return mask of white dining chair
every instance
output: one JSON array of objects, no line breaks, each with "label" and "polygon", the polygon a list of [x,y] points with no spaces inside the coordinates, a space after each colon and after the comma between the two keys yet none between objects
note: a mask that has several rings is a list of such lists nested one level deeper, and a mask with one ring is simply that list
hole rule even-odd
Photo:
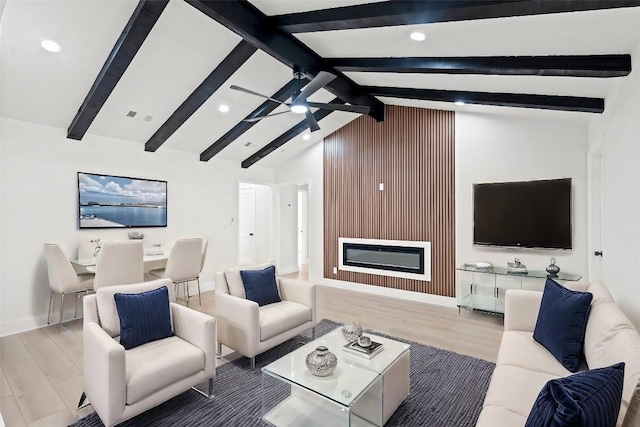
[{"label": "white dining chair", "polygon": [[[149,271],[149,274],[158,278],[170,278],[176,288],[176,299],[182,299],[188,304],[190,296],[189,291],[189,282],[196,281],[198,289],[199,304],[201,305],[201,297],[199,277],[202,267],[204,258],[203,251],[203,244],[201,238],[179,239],[172,249],[165,268],[153,270]],[[178,298],[179,292],[179,286],[184,283],[186,298]]]},{"label": "white dining chair", "polygon": [[93,278],[87,278],[83,280],[77,275],[73,267],[58,245],[53,243],[45,243],[45,254],[47,265],[50,290],[50,298],[47,324],[50,324],[53,305],[53,297],[54,292],[60,294],[60,314],[59,325],[62,324],[63,317],[64,299],[65,295],[71,293],[75,294],[75,311],[74,318],[77,317],[78,298],[81,293],[86,293],[93,290]]},{"label": "white dining chair", "polygon": [[110,242],[104,243],[98,255],[96,262],[94,284],[94,290],[106,286],[129,284],[143,282],[144,276],[143,246],[141,241],[127,241],[125,242]]}]

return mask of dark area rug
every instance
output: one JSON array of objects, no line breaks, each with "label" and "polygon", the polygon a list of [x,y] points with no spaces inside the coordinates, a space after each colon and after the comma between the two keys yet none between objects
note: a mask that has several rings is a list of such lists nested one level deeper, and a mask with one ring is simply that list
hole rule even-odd
[{"label": "dark area rug", "polygon": [[[451,427],[475,426],[495,364],[486,361],[444,350],[404,340],[398,340],[411,343],[410,395],[394,414],[386,425],[400,427],[418,426]],[[118,426],[124,427],[167,426],[175,427],[200,426],[259,427],[267,425],[261,421],[261,368],[296,349],[311,340],[311,334],[307,333],[288,341],[256,357],[256,370],[250,371],[248,359],[243,357],[219,367],[214,380],[215,397],[209,400],[192,390],[186,392]],[[94,413],[72,424],[73,427],[103,427],[98,415]],[[316,335],[321,336],[341,325],[330,320],[323,320],[316,326]]]}]

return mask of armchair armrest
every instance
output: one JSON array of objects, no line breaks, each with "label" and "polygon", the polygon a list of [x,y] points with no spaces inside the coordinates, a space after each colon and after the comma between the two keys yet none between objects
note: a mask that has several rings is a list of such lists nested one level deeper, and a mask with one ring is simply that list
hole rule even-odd
[{"label": "armchair armrest", "polygon": [[195,346],[202,350],[205,356],[205,372],[212,377],[215,373],[216,363],[216,319],[203,313],[194,310],[175,303],[171,303],[174,331],[175,335]]},{"label": "armchair armrest", "polygon": [[287,301],[294,302],[310,307],[312,311],[312,322],[316,324],[316,285],[312,283],[304,281],[284,278],[279,278],[280,291],[282,299]]},{"label": "armchair armrest", "polygon": [[100,416],[105,425],[113,425],[120,421],[121,416],[125,409],[126,399],[126,372],[125,349],[111,337],[95,322],[85,323],[83,332],[84,342],[83,348],[84,354],[84,390],[93,407]]},{"label": "armchair armrest", "polygon": [[522,331],[533,332],[536,324],[543,293],[538,291],[508,289],[506,293],[505,299],[504,331]]},{"label": "armchair armrest", "polygon": [[258,351],[258,345],[260,341],[259,307],[256,302],[236,297],[217,291],[215,300],[218,331],[218,341],[228,347],[247,357],[252,357],[256,355]]}]

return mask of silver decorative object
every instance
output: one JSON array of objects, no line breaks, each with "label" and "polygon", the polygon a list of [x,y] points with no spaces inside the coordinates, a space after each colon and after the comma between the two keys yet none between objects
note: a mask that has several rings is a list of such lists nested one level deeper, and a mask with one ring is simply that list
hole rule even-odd
[{"label": "silver decorative object", "polygon": [[560,267],[557,266],[555,258],[551,258],[550,263],[550,264],[546,269],[549,278],[557,278],[560,271]]},{"label": "silver decorative object", "polygon": [[317,376],[324,377],[331,375],[337,367],[337,359],[336,355],[330,352],[326,346],[318,346],[315,350],[308,354],[306,358],[306,365],[312,374]]},{"label": "silver decorative object", "polygon": [[366,348],[370,347],[372,342],[370,338],[371,337],[366,336],[362,335],[364,336],[359,337],[357,341],[358,345],[361,347]]},{"label": "silver decorative object", "polygon": [[344,337],[349,343],[357,341],[360,336],[362,336],[362,328],[360,324],[356,322],[346,322],[342,328],[342,332]]}]

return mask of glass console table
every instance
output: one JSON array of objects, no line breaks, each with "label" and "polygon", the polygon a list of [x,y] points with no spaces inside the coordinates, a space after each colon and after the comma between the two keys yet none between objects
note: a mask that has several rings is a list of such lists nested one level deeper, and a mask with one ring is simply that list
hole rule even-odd
[{"label": "glass console table", "polygon": [[[458,307],[467,309],[499,314],[504,314],[504,301],[506,290],[511,289],[518,289],[543,291],[545,282],[548,276],[547,271],[529,271],[525,273],[510,273],[507,268],[495,266],[489,269],[480,269],[467,265],[456,267],[456,291]],[[555,280],[562,284],[567,281],[576,281],[581,279],[581,275],[569,274],[560,272]]]}]

